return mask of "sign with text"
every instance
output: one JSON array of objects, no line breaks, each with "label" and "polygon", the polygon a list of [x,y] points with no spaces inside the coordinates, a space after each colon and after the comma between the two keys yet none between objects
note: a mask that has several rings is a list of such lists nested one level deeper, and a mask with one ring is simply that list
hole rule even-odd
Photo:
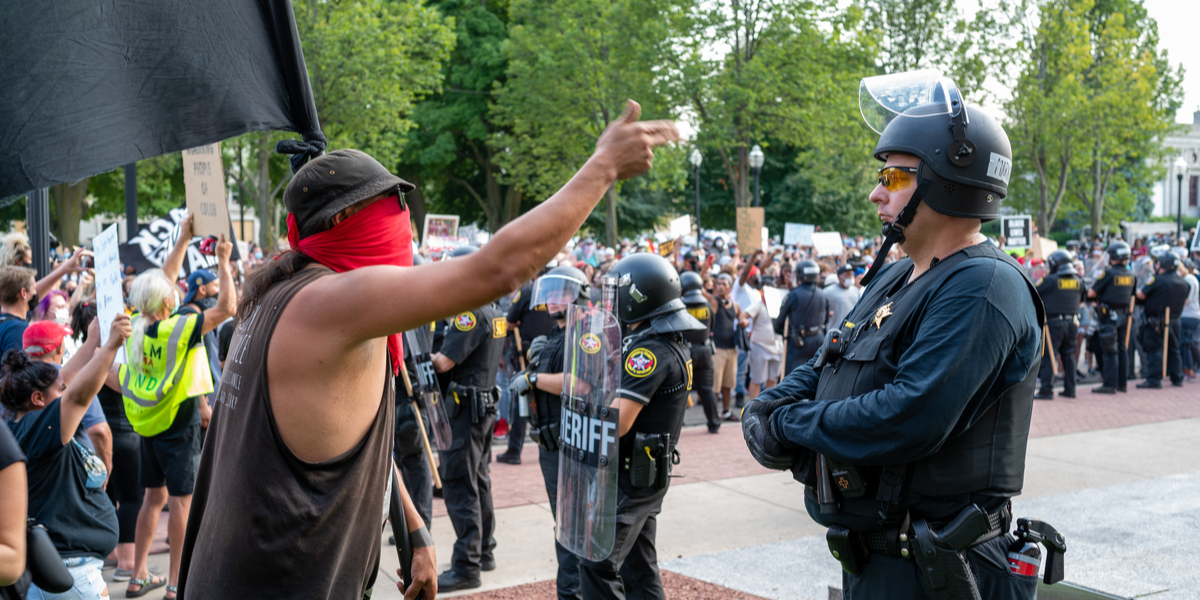
[{"label": "sign with text", "polygon": [[670,221],[670,234],[672,238],[678,238],[687,235],[691,232],[691,217],[686,215]]},{"label": "sign with text", "polygon": [[675,252],[676,246],[676,240],[672,239],[664,242],[659,245],[659,254],[664,257],[668,257]]},{"label": "sign with text", "polygon": [[812,236],[815,231],[815,225],[805,224],[785,223],[784,245],[795,245],[803,247],[812,247]]},{"label": "sign with text", "polygon": [[1002,249],[1022,249],[1029,248],[1032,244],[1032,217],[1029,215],[1017,215],[1013,216],[1001,216],[1001,233],[1005,238],[1005,243]]},{"label": "sign with text", "polygon": [[204,237],[211,236],[230,235],[231,227],[220,148],[220,142],[182,151],[183,167],[187,207],[195,217],[193,231],[194,235]]},{"label": "sign with text", "polygon": [[[93,240],[93,247],[95,263],[95,279],[97,299],[97,317],[99,321],[101,344],[107,343],[115,316],[124,312],[121,266],[119,254],[119,243],[116,224],[109,227]],[[124,362],[124,347],[118,353],[117,362]]]},{"label": "sign with text", "polygon": [[[432,242],[427,238],[455,238],[459,237],[458,231],[459,219],[458,215],[446,215],[426,214],[422,230],[421,240],[424,245],[429,246]],[[473,242],[467,241],[468,244]]]},{"label": "sign with text", "polygon": [[747,258],[756,250],[763,249],[762,231],[764,222],[764,209],[760,207],[742,207],[736,209],[737,237],[740,255]]},{"label": "sign with text", "polygon": [[812,244],[817,256],[841,256],[845,251],[840,233],[836,232],[821,232],[812,234]]}]

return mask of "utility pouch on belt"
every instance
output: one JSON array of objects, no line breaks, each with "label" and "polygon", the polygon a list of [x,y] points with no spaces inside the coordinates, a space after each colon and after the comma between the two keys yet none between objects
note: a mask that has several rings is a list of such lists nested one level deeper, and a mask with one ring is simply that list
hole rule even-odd
[{"label": "utility pouch on belt", "polygon": [[855,498],[863,496],[866,492],[866,486],[857,468],[852,465],[826,457],[831,478],[839,493],[846,498]]},{"label": "utility pouch on belt", "polygon": [[558,422],[545,425],[531,430],[530,435],[538,446],[552,452],[558,451],[559,445],[560,426]]},{"label": "utility pouch on belt", "polygon": [[934,532],[925,519],[912,522],[914,553],[914,559],[924,578],[932,600],[980,600],[980,593],[963,551],[977,539],[988,533],[991,528],[988,516],[982,509],[972,503],[939,532]]},{"label": "utility pouch on belt", "polygon": [[870,560],[870,554],[861,536],[857,533],[845,527],[838,525],[832,525],[827,532],[827,543],[832,555],[840,561],[844,570],[853,575],[859,575]]},{"label": "utility pouch on belt", "polygon": [[628,464],[631,484],[637,488],[650,488],[661,489],[665,488],[669,480],[670,462],[667,456],[667,451],[669,440],[669,434],[651,434],[635,433],[635,438],[632,455]]}]

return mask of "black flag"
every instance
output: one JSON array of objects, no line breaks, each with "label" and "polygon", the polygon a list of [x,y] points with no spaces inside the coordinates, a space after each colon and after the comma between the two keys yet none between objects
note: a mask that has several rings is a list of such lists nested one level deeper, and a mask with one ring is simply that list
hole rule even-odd
[{"label": "black flag", "polygon": [[0,6],[0,193],[0,198],[72,181],[146,158],[212,143],[250,131],[271,129],[294,131],[323,142],[292,9],[288,0],[56,0],[3,2]]}]

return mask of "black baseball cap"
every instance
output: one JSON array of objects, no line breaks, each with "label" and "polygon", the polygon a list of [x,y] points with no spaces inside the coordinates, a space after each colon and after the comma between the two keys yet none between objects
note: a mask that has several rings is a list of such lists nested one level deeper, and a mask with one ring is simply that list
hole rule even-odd
[{"label": "black baseball cap", "polygon": [[400,195],[415,189],[414,185],[394,175],[370,155],[358,150],[342,149],[318,157],[305,164],[295,175],[284,192],[284,202],[287,210],[295,216],[300,239],[328,230],[332,225],[333,216],[345,209],[363,200],[393,189]]}]

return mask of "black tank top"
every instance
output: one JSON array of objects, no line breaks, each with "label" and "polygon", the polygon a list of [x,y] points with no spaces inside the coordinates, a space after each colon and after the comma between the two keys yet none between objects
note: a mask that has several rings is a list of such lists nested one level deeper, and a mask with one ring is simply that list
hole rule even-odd
[{"label": "black tank top", "polygon": [[302,270],[286,280],[276,283],[236,326],[200,464],[182,552],[178,597],[193,600],[240,598],[319,598],[359,600],[374,582],[381,553],[381,536],[391,479],[394,379],[388,375],[374,422],[361,441],[345,454],[317,464],[301,461],[287,447],[278,430],[269,399],[266,363],[269,344],[281,312],[303,287],[332,271],[324,267]]},{"label": "black tank top", "polygon": [[732,305],[732,301],[727,301],[722,305],[718,299],[718,306],[715,308],[713,321],[711,327],[713,344],[717,348],[726,349],[735,348],[734,332],[736,320],[736,314]]}]

